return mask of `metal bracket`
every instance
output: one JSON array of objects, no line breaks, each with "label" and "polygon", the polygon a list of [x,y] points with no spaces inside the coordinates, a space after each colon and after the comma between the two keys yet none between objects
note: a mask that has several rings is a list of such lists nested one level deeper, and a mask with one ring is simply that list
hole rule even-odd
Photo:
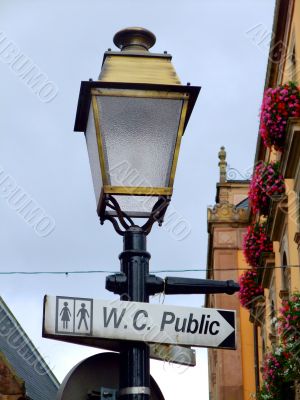
[{"label": "metal bracket", "polygon": [[[238,291],[240,289],[238,284],[232,280],[228,280],[224,281],[204,279],[175,277],[167,277],[163,279],[154,275],[148,274],[145,278],[146,289],[148,295],[152,295],[163,292],[167,295],[178,294],[201,294],[224,293],[231,295]],[[117,274],[106,276],[106,289],[116,294],[122,294],[126,290],[127,284],[127,276],[123,273],[117,273]]]},{"label": "metal bracket", "polygon": [[[123,294],[126,289],[127,285],[127,276],[123,273],[118,273],[116,274],[110,275],[106,277],[106,288],[107,290],[119,295]],[[163,292],[164,288],[164,280],[161,278],[154,275],[148,274],[146,277],[146,286],[148,295],[152,295]]]},{"label": "metal bracket", "polygon": [[93,391],[89,393],[88,394],[87,400],[117,400],[117,395],[118,391],[115,389],[101,387],[100,390],[100,392],[97,392]]}]

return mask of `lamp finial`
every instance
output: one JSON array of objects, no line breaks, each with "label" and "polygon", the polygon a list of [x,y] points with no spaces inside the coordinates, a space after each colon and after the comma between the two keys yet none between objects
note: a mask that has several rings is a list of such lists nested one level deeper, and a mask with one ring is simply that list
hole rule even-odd
[{"label": "lamp finial", "polygon": [[222,146],[219,151],[218,156],[220,161],[218,164],[220,172],[220,180],[219,178],[220,183],[225,183],[227,180],[227,170],[226,153],[225,148],[226,147]]},{"label": "lamp finial", "polygon": [[123,51],[128,51],[132,50],[139,51],[147,51],[156,43],[156,38],[154,34],[148,30],[144,28],[138,27],[130,27],[119,31],[114,36],[113,40],[115,45]]}]

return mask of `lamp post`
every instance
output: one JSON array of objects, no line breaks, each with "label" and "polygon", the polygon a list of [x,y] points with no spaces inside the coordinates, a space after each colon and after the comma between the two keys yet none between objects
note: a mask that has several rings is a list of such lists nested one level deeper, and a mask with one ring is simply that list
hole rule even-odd
[{"label": "lamp post", "polygon": [[[146,283],[149,272],[149,263],[150,255],[146,250],[146,237],[155,221],[161,224],[172,194],[177,162],[181,140],[199,92],[200,88],[181,84],[171,62],[171,55],[150,53],[148,50],[154,45],[156,38],[150,31],[142,28],[127,28],[114,35],[114,42],[121,52],[107,51],[104,56],[101,72],[98,81],[82,82],[81,87],[74,131],[84,131],[87,145],[97,205],[97,211],[102,225],[106,219],[112,222],[117,232],[124,237],[123,251],[120,256],[122,273],[125,279],[121,299],[130,301],[149,302],[149,296]],[[149,347],[145,344],[125,344],[121,354],[120,397],[126,399],[146,400],[150,397],[149,382]],[[132,218],[145,218],[146,222],[141,227],[135,224]]]},{"label": "lamp post", "polygon": [[[122,300],[142,302],[149,302],[149,295],[168,289],[170,294],[181,293],[194,293],[202,285],[208,293],[209,285],[197,280],[176,282],[176,278],[167,278],[165,284],[162,279],[149,274],[149,262],[150,256],[146,248],[146,238],[155,222],[161,224],[172,195],[175,175],[181,140],[201,88],[189,85],[182,85],[171,62],[172,56],[166,53],[158,54],[149,52],[156,39],[152,32],[142,28],[127,28],[114,35],[114,42],[121,51],[116,52],[109,50],[105,52],[99,79],[82,82],[80,92],[74,130],[85,133],[97,205],[97,211],[102,225],[107,220],[111,221],[116,231],[123,236],[123,251],[120,256],[122,273],[107,277],[106,288],[121,295]],[[124,342],[121,353],[119,398],[123,400],[148,400],[150,396],[149,347],[146,343]],[[214,287],[215,292],[225,292],[232,293],[238,289],[231,283],[219,283],[218,288]],[[137,224],[135,219],[144,219],[143,224]]]}]

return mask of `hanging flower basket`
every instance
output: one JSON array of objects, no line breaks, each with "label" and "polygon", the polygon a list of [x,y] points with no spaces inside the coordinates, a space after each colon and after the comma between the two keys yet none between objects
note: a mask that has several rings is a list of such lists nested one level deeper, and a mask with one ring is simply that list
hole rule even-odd
[{"label": "hanging flower basket", "polygon": [[260,162],[256,167],[252,178],[250,183],[250,187],[248,195],[250,200],[251,207],[253,214],[258,212],[262,215],[267,215],[269,211],[271,200],[271,198],[283,196],[285,192],[285,187],[283,175],[279,173],[280,166],[280,162],[272,162],[270,163]]},{"label": "hanging flower basket", "polygon": [[284,147],[288,119],[291,117],[300,117],[300,91],[294,82],[290,82],[287,84],[281,85],[275,88],[270,88],[266,90],[263,99],[261,110],[261,115],[260,134],[266,147],[273,147],[277,150],[282,151]]},{"label": "hanging flower basket", "polygon": [[258,276],[256,270],[248,270],[242,274],[239,279],[240,290],[239,293],[239,299],[242,306],[250,310],[253,304],[264,295],[264,290],[258,282]]},{"label": "hanging flower basket", "polygon": [[268,237],[266,232],[266,228],[265,224],[254,223],[256,224],[248,226],[248,229],[243,241],[243,252],[246,260],[248,264],[255,268],[259,267],[259,263],[260,257],[262,253],[273,252],[273,246]]}]

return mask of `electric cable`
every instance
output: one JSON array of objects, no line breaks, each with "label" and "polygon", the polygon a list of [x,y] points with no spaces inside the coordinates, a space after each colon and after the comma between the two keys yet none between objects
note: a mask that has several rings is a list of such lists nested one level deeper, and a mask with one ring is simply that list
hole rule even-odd
[{"label": "electric cable", "polygon": [[[223,272],[234,271],[261,270],[267,269],[284,268],[299,268],[299,265],[279,265],[281,266],[259,267],[254,268],[250,267],[238,267],[216,268],[211,268],[205,269],[197,268],[175,269],[168,269],[152,270],[149,272],[153,274],[158,273],[173,273],[196,272],[218,272],[225,271]],[[105,273],[109,274],[120,273],[120,270],[92,270],[88,269],[86,270],[80,270],[58,271],[0,271],[0,275],[63,275],[88,274],[98,274]]]}]

